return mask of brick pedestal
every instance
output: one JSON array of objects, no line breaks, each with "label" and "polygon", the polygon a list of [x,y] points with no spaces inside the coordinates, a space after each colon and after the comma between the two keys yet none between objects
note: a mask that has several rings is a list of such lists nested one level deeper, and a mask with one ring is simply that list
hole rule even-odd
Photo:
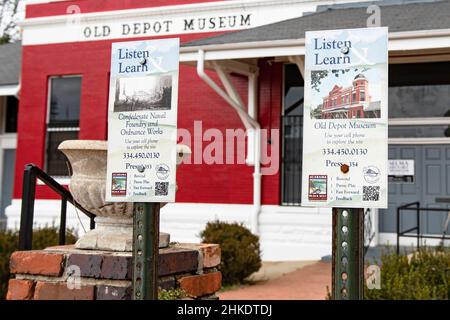
[{"label": "brick pedestal", "polygon": [[[72,246],[59,246],[36,251],[17,251],[12,254],[10,262],[11,273],[16,276],[9,281],[7,299],[12,300],[128,300],[132,297],[131,277],[132,273],[132,260],[131,253],[84,250],[76,249]],[[221,274],[217,268],[220,263],[220,246],[212,244],[177,244],[168,248],[160,249],[159,256],[159,287],[168,290],[178,288],[183,289],[189,297],[196,299],[215,299],[215,293],[221,288]]]}]

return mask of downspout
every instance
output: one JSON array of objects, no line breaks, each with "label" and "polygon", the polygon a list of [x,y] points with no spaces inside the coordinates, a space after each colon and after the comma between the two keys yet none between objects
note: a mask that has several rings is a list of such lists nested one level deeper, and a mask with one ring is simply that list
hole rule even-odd
[{"label": "downspout", "polygon": [[216,64],[214,65],[219,74],[222,81],[229,94],[221,88],[205,73],[204,62],[204,50],[198,50],[197,72],[198,76],[204,81],[236,111],[244,125],[248,133],[253,132],[247,136],[250,140],[253,135],[254,143],[254,162],[253,185],[253,208],[251,218],[251,229],[253,233],[258,234],[259,232],[259,216],[261,209],[261,173],[260,169],[261,153],[260,124],[254,119],[257,119],[256,86],[257,86],[256,75],[249,75],[249,96],[248,94],[249,113],[245,112],[242,101],[232,89],[229,83],[226,82],[227,78],[222,69]]},{"label": "downspout", "polygon": [[[254,143],[254,159],[253,188],[253,209],[251,221],[252,225],[251,226],[252,232],[255,234],[259,234],[259,218],[261,211],[261,150],[261,138],[260,125],[258,124],[254,129],[253,133]],[[248,98],[248,106],[249,116],[256,121],[257,117],[257,76],[254,74],[249,75]]]}]

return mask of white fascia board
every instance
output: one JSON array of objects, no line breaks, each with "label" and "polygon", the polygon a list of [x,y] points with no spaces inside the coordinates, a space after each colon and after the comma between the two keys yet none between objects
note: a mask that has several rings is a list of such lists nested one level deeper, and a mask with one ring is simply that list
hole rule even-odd
[{"label": "white fascia board", "polygon": [[[131,39],[139,37],[168,36],[179,36],[185,34],[189,34],[243,30],[299,17],[305,13],[316,11],[318,5],[333,4],[335,0],[233,0],[229,1],[217,1],[176,5],[94,12],[73,14],[73,12],[54,16],[27,18],[17,24],[22,27],[22,46],[106,40]],[[362,0],[347,0],[347,2],[357,2]]]},{"label": "white fascia board", "polygon": [[19,85],[17,84],[13,84],[15,85],[0,85],[0,96],[17,96],[19,91]]},{"label": "white fascia board", "polygon": [[205,60],[223,60],[234,59],[257,58],[281,56],[305,55],[304,39],[295,39],[293,40],[286,40],[266,41],[256,42],[238,43],[218,45],[210,45],[191,47],[180,47],[180,62],[186,62],[197,61],[199,49],[205,50]]},{"label": "white fascia board", "polygon": [[39,4],[55,2],[69,1],[73,1],[71,0],[21,0],[25,5],[34,4]]},{"label": "white fascia board", "polygon": [[[305,4],[311,3],[316,5],[321,1],[307,0],[280,0],[276,1],[272,0],[233,0],[227,1],[208,2],[185,4],[161,6],[157,7],[129,9],[97,12],[85,13],[81,13],[78,15],[81,21],[120,19],[127,17],[133,18],[138,17],[160,16],[162,15],[205,12],[210,13],[216,10],[244,9],[257,8],[263,6],[269,6],[292,5],[296,3]],[[65,15],[29,18],[17,23],[21,27],[64,23],[67,21],[69,15]]]},{"label": "white fascia board", "polygon": [[[218,60],[235,59],[256,58],[305,55],[304,39],[291,39],[287,40],[266,41],[209,45],[186,47],[180,48],[180,62],[192,62],[197,61],[198,55],[198,50],[202,49],[205,53],[205,60]],[[450,48],[450,29],[442,29],[438,30],[433,30],[413,31],[389,33],[389,51],[403,51]]]}]

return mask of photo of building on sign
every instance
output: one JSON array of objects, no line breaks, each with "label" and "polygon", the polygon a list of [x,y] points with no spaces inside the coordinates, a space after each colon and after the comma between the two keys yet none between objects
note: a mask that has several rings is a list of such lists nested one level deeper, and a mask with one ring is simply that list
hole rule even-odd
[{"label": "photo of building on sign", "polygon": [[152,75],[144,78],[140,77],[124,77],[116,79],[115,88],[114,112],[138,111],[143,110],[171,110],[172,82],[172,75]]},{"label": "photo of building on sign", "polygon": [[121,196],[126,194],[127,186],[127,173],[113,173],[112,176],[112,185],[111,192],[113,196]]},{"label": "photo of building on sign", "polygon": [[363,118],[380,118],[380,99],[378,87],[376,79],[371,78],[372,72],[374,68],[362,68],[334,70],[319,70],[311,72],[311,79],[313,89],[324,94],[322,100],[311,113],[311,118],[320,119],[340,119]]}]

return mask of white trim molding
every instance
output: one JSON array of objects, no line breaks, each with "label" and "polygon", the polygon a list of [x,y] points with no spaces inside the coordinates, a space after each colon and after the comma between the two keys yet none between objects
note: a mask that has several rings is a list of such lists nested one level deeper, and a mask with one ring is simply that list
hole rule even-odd
[{"label": "white trim molding", "polygon": [[450,125],[450,117],[419,117],[415,118],[389,118],[388,123],[391,127],[392,125],[399,126],[413,126],[434,125]]},{"label": "white trim molding", "polygon": [[[36,228],[48,226],[58,226],[59,223],[61,200],[48,200],[36,199],[34,209],[34,227]],[[67,207],[67,216],[66,224],[67,228],[71,228],[79,235],[84,234],[84,230],[89,230],[90,223],[90,219],[68,202]],[[7,220],[7,228],[11,230],[18,230],[20,227],[20,220],[22,203],[21,199],[13,199],[11,205],[6,208],[5,213]]]},{"label": "white trim molding", "polygon": [[[192,62],[196,61],[198,50],[205,50],[205,60],[243,59],[248,58],[279,57],[287,57],[305,54],[305,41],[303,37],[300,39],[296,39],[264,41],[218,44],[184,47],[180,47],[180,62]],[[431,54],[435,51],[450,53],[450,29],[440,29],[438,30],[426,30],[416,31],[394,32],[389,33],[389,46],[390,60],[397,57],[398,63],[405,59],[406,54],[416,53],[418,57]],[[450,60],[450,54],[445,59]]]},{"label": "white trim molding", "polygon": [[407,145],[425,145],[446,144],[450,144],[450,138],[446,138],[446,137],[439,138],[435,137],[436,138],[389,138],[388,141],[389,145],[400,145],[398,144]]},{"label": "white trim molding", "polygon": [[0,148],[1,150],[8,149],[16,149],[17,145],[17,133],[7,133],[3,134],[0,134]]},{"label": "white trim molding", "polygon": [[1,85],[0,88],[0,96],[18,96],[19,90],[20,90],[20,86],[18,84],[14,84],[12,85]]},{"label": "white trim molding", "polygon": [[[311,260],[319,260],[324,256],[331,254],[332,240],[332,221],[331,210],[322,208],[287,207],[272,205],[262,205],[260,217],[260,241],[263,260],[268,261]],[[242,223],[250,228],[251,223],[252,205],[239,204],[174,203],[162,207],[160,219],[161,231],[171,233],[171,241],[200,243],[199,233],[204,229],[207,222],[216,220]],[[35,203],[35,226],[58,225],[60,210],[60,200],[41,200],[37,199]],[[18,229],[20,224],[21,199],[14,199],[12,203],[6,210],[8,229]],[[83,230],[73,207],[69,203],[68,208],[67,227],[76,229],[82,235]],[[78,210],[85,229],[89,229],[89,219]]]},{"label": "white trim molding", "polygon": [[[23,28],[22,42],[23,46],[57,43],[143,37],[226,31],[246,29],[302,16],[306,12],[314,12],[318,5],[334,4],[336,0],[233,0],[231,1],[219,1],[134,9],[72,14],[24,19],[18,24]],[[361,2],[361,0],[348,0],[345,2]]]}]

